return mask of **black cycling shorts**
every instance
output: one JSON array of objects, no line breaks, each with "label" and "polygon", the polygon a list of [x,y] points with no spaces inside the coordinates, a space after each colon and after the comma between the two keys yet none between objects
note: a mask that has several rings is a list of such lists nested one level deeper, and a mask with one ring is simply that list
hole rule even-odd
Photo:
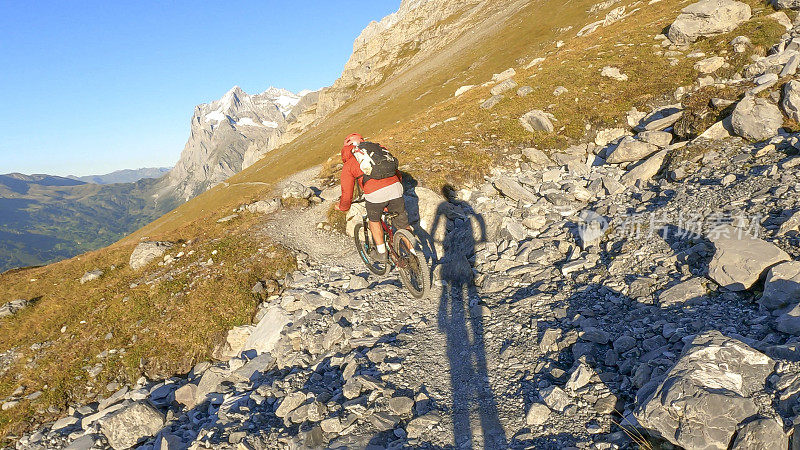
[{"label": "black cycling shorts", "polygon": [[407,228],[409,224],[408,216],[406,210],[403,196],[389,201],[388,202],[376,203],[365,201],[365,205],[367,213],[368,220],[375,222],[380,221],[383,210],[388,207],[389,212],[398,215],[391,220],[395,228],[400,229]]}]

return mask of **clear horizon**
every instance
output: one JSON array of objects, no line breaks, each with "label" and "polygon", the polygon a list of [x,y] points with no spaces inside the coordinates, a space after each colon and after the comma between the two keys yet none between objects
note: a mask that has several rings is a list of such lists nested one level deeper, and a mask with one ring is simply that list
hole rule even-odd
[{"label": "clear horizon", "polygon": [[0,65],[10,69],[0,73],[0,97],[5,100],[0,116],[0,173],[12,173],[86,176],[104,174],[118,170],[174,166],[189,135],[191,116],[196,105],[218,99],[236,84],[249,94],[260,93],[272,86],[298,91],[329,86],[339,75],[352,50],[353,41],[370,21],[382,18],[398,9],[400,0],[371,2],[364,0],[329,2],[302,0],[288,4],[274,1],[237,3],[235,9],[219,3],[85,2],[78,4],[58,2],[6,3],[0,9]]}]

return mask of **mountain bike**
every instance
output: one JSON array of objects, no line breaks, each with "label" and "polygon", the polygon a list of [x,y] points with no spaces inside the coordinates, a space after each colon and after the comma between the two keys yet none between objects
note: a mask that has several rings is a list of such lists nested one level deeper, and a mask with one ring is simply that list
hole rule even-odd
[{"label": "mountain bike", "polygon": [[[377,275],[385,275],[392,265],[397,268],[399,273],[402,284],[406,287],[414,298],[422,298],[427,294],[430,288],[430,274],[429,267],[425,259],[418,239],[412,232],[406,229],[397,229],[391,224],[396,214],[389,213],[385,208],[380,221],[389,258],[387,262],[374,260],[370,255],[371,251],[376,245],[369,229],[367,215],[363,214],[362,221],[354,227],[354,241],[360,257],[370,271]],[[353,203],[364,203],[364,198],[353,200]]]}]

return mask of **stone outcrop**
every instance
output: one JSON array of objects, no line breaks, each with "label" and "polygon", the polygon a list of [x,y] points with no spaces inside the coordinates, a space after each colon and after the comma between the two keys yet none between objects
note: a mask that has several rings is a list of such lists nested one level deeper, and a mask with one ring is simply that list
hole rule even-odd
[{"label": "stone outcrop", "polygon": [[161,257],[173,244],[169,242],[157,241],[146,241],[138,244],[133,251],[128,262],[132,270],[139,270],[157,258]]},{"label": "stone outcrop", "polygon": [[635,414],[640,424],[674,444],[684,448],[727,449],[739,424],[758,412],[758,407],[751,398],[754,393],[764,389],[767,377],[772,373],[775,364],[773,360],[736,339],[728,338],[715,330],[697,336],[687,345],[678,361],[655,388],[647,395],[642,396]]},{"label": "stone outcrop", "polygon": [[138,402],[120,410],[102,421],[102,431],[112,448],[116,450],[129,448],[134,446],[140,441],[156,434],[164,424],[165,418],[162,413],[146,403]]},{"label": "stone outcrop", "polygon": [[703,0],[685,7],[669,28],[668,37],[673,42],[681,44],[693,42],[701,37],[724,33],[731,31],[751,17],[751,10],[749,5],[735,0]]},{"label": "stone outcrop", "polygon": [[768,100],[763,98],[757,98],[753,96],[747,95],[738,103],[732,114],[731,118],[732,126],[737,135],[752,141],[761,141],[772,137],[778,134],[778,130],[783,124],[783,116],[779,108]]}]

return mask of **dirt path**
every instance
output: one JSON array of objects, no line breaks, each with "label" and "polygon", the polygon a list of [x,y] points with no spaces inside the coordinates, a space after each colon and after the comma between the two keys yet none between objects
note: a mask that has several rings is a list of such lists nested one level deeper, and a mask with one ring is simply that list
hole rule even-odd
[{"label": "dirt path", "polygon": [[[317,228],[317,224],[326,219],[326,214],[334,200],[326,194],[322,203],[303,209],[282,209],[270,218],[262,230],[267,236],[290,248],[308,254],[315,263],[339,266],[356,271],[361,271],[364,267],[355,250],[353,242],[350,238],[341,234]],[[316,176],[319,172],[320,166],[316,166],[292,175],[276,185],[275,195],[279,196],[284,186],[291,181],[295,181],[319,190],[316,180]]]},{"label": "dirt path", "polygon": [[[520,428],[520,418],[524,416],[524,405],[519,396],[501,394],[513,390],[509,383],[515,373],[498,362],[499,344],[487,354],[483,340],[486,326],[495,325],[470,316],[470,303],[475,302],[476,293],[465,286],[457,286],[446,293],[434,285],[428,298],[419,300],[412,298],[400,284],[395,271],[381,277],[370,274],[368,280],[375,288],[364,291],[372,303],[373,314],[381,320],[402,323],[404,317],[419,317],[404,346],[405,354],[402,371],[388,375],[384,378],[397,386],[406,386],[416,391],[422,388],[442,412],[440,445],[464,448],[504,448],[510,437],[510,430],[504,429],[511,423]],[[342,234],[318,229],[317,224],[325,219],[327,211],[338,196],[326,190],[323,203],[305,209],[281,210],[262,228],[265,235],[291,248],[308,254],[310,259],[320,265],[344,267],[356,274],[367,275],[365,267],[355,251],[351,238]],[[288,177],[275,188],[278,196],[290,180],[317,189],[316,178],[320,168],[315,167]]]}]

